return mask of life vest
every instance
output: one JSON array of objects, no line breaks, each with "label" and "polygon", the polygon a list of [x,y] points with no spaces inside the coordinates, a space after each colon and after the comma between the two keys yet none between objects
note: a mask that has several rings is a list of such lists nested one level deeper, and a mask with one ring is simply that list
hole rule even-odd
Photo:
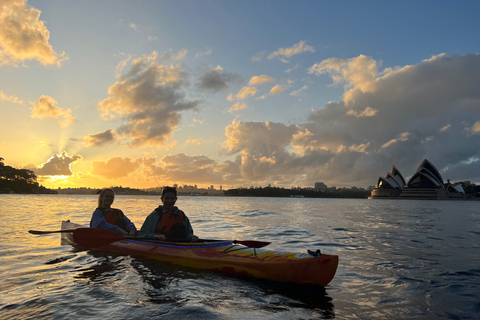
[{"label": "life vest", "polygon": [[118,209],[110,208],[112,209],[107,209],[104,211],[104,215],[106,219],[106,220],[109,224],[116,225],[122,229],[126,231],[127,224],[124,219],[124,215],[122,211]]},{"label": "life vest", "polygon": [[185,225],[185,214],[180,210],[175,214],[168,212],[163,212],[162,217],[155,230],[155,234],[163,234],[167,238],[186,238]]}]

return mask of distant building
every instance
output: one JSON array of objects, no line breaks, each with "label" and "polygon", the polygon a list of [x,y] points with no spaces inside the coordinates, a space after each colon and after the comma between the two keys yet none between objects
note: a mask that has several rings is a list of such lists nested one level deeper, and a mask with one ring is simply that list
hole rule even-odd
[{"label": "distant building", "polygon": [[314,188],[315,191],[319,191],[323,192],[327,190],[327,185],[322,182],[316,182]]},{"label": "distant building", "polygon": [[418,168],[415,174],[406,182],[403,176],[397,168],[393,165],[391,172],[388,172],[385,177],[378,177],[377,186],[372,190],[370,199],[427,199],[431,200],[444,199],[461,199],[466,198],[465,192],[460,185],[456,186],[452,185],[449,181],[445,184],[440,173],[432,163],[425,159]]}]

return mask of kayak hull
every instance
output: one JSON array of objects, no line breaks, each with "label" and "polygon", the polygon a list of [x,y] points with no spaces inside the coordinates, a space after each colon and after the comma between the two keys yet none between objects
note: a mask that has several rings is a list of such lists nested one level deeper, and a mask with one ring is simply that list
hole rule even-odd
[{"label": "kayak hull", "polygon": [[[208,242],[188,243],[152,242],[138,238],[122,240],[97,249],[99,249],[120,254],[143,257],[171,264],[212,271],[230,275],[263,279],[280,282],[307,285],[326,286],[334,277],[338,264],[338,256],[322,254],[318,256],[314,256],[308,253],[297,253],[273,251],[262,249],[257,249],[235,244],[230,241],[224,241],[208,240]],[[84,226],[66,221],[62,221],[62,230],[79,228]],[[75,244],[71,233],[62,233],[63,243]]]}]

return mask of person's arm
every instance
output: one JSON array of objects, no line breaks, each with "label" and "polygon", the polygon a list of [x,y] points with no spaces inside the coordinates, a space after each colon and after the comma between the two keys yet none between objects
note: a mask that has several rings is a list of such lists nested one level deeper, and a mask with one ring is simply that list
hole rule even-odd
[{"label": "person's arm", "polygon": [[92,216],[90,223],[90,227],[93,228],[98,228],[107,230],[118,233],[124,235],[125,233],[121,228],[115,225],[113,225],[107,222],[105,217],[102,212],[98,207],[93,213]]},{"label": "person's arm", "polygon": [[155,238],[156,236],[155,232],[158,222],[160,219],[160,214],[158,211],[154,210],[145,220],[139,232],[138,237],[143,238]]},{"label": "person's arm", "polygon": [[194,242],[198,241],[198,237],[194,235],[193,229],[189,220],[187,216],[184,213],[185,221],[185,230],[187,237],[190,241]]},{"label": "person's arm", "polygon": [[126,231],[130,233],[132,230],[135,233],[137,231],[136,227],[133,222],[131,222],[127,216],[122,212],[124,221],[126,222]]}]

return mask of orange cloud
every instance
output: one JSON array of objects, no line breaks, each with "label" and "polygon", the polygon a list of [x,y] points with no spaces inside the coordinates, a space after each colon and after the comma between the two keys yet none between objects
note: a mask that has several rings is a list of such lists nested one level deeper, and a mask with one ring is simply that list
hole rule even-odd
[{"label": "orange cloud", "polygon": [[71,110],[67,109],[65,110],[56,106],[57,102],[52,97],[48,96],[42,95],[39,100],[35,102],[31,112],[31,117],[43,119],[44,118],[49,118],[57,120],[62,127],[65,127],[77,121],[77,118],[71,115]]},{"label": "orange cloud", "polygon": [[6,64],[16,66],[18,62],[34,59],[45,65],[56,65],[60,67],[63,62],[67,59],[64,52],[59,55],[53,50],[52,46],[48,42],[50,34],[43,21],[39,20],[41,11],[32,7],[27,5],[25,0],[11,0],[0,2],[0,66]]}]

